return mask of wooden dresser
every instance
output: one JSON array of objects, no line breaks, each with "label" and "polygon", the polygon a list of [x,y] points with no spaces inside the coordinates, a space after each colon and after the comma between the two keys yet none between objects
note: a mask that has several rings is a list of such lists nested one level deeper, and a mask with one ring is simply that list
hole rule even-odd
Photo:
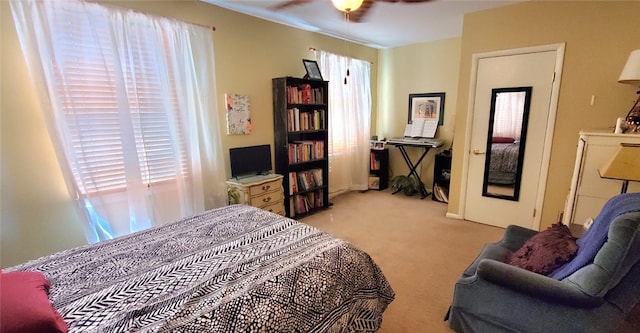
[{"label": "wooden dresser", "polygon": [[244,204],[260,208],[284,216],[285,212],[283,202],[284,196],[282,182],[284,176],[277,174],[264,175],[252,176],[238,179],[234,178],[226,180],[229,204]]},{"label": "wooden dresser", "polygon": [[[615,134],[608,130],[581,131],[579,139],[573,177],[563,216],[563,223],[567,225],[574,224],[582,225],[594,219],[608,200],[614,196],[621,193],[622,180],[604,179],[599,176],[598,169],[603,168],[614,156],[622,143],[640,144],[640,134]],[[640,192],[640,182],[629,182],[628,192]]]}]

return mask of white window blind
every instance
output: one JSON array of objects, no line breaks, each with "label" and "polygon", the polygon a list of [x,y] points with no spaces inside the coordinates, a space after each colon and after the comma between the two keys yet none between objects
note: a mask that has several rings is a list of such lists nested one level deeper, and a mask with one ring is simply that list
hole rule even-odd
[{"label": "white window blind", "polygon": [[[188,160],[184,140],[179,140],[185,132],[177,114],[179,108],[176,99],[175,79],[171,76],[170,62],[166,63],[161,57],[170,52],[157,49],[157,45],[148,42],[144,35],[133,35],[125,40],[130,44],[118,49],[115,43],[105,43],[114,31],[110,30],[107,16],[89,17],[83,13],[66,13],[64,17],[50,21],[55,44],[57,58],[54,62],[54,73],[62,110],[69,126],[68,131],[77,162],[73,171],[80,190],[85,194],[122,189],[127,186],[127,175],[147,184],[175,179],[177,172],[186,177]],[[136,154],[137,165],[126,164],[126,155]],[[172,96],[163,96],[163,84],[171,85]],[[112,54],[119,49],[126,53],[117,58]],[[120,68],[122,75],[116,75],[115,68]],[[128,63],[115,64],[119,59]],[[124,77],[125,83],[116,82]]]}]

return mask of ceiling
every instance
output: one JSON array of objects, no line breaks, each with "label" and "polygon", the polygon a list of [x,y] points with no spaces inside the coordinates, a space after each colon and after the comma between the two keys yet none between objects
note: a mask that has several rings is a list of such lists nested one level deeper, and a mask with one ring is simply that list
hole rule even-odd
[{"label": "ceiling", "polygon": [[309,0],[304,4],[273,11],[273,7],[288,0],[201,0],[218,6],[249,15],[346,40],[376,48],[389,48],[462,36],[463,14],[508,5],[525,0],[435,0],[422,3],[376,2],[362,22],[346,22],[344,16],[334,8],[330,0]]}]

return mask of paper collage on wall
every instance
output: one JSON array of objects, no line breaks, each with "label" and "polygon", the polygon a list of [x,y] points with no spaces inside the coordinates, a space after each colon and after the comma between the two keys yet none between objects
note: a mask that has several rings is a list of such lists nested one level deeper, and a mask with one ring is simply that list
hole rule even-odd
[{"label": "paper collage on wall", "polygon": [[252,127],[249,106],[249,97],[245,95],[233,94],[225,94],[225,99],[227,118],[227,135],[237,135],[250,134],[252,131]]}]

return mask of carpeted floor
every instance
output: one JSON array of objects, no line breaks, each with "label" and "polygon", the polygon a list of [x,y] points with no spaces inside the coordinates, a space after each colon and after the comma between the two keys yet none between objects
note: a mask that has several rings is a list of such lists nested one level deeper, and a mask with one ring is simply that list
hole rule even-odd
[{"label": "carpeted floor", "polygon": [[409,197],[399,194],[393,195],[388,191],[351,192],[331,199],[333,206],[328,210],[301,219],[301,221],[349,241],[368,253],[380,267],[396,293],[396,297],[384,314],[381,333],[452,332],[443,319],[452,298],[454,284],[464,270],[478,254],[485,243],[496,242],[502,237],[503,229],[466,221],[446,218],[446,204],[433,201],[429,198]]}]

